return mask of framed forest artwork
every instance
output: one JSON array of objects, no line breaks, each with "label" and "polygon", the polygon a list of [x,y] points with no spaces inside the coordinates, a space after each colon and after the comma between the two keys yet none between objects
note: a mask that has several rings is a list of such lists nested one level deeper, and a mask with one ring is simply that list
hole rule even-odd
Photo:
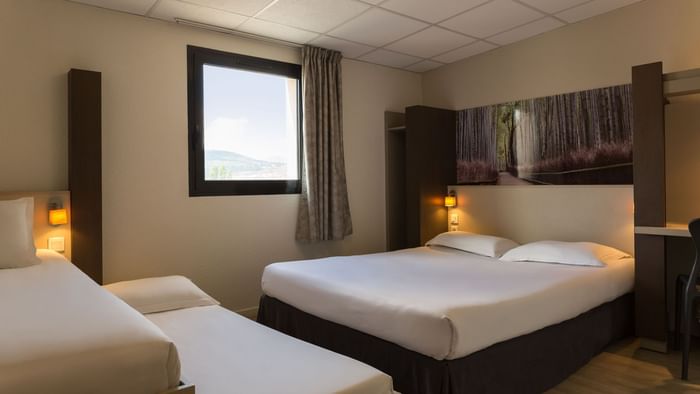
[{"label": "framed forest artwork", "polygon": [[462,110],[457,112],[456,154],[457,158],[457,184],[495,184],[502,185],[525,184],[553,184],[557,185],[576,184],[590,185],[599,184],[632,184],[632,107],[631,84],[610,87]]}]

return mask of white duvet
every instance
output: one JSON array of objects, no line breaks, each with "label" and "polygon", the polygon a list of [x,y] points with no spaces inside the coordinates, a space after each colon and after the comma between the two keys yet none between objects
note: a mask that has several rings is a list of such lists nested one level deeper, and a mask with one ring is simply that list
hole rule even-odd
[{"label": "white duvet", "polygon": [[262,280],[263,292],[308,313],[367,333],[439,360],[460,358],[499,342],[532,332],[574,317],[604,303],[630,292],[633,287],[634,263],[632,258],[608,262],[607,267],[588,267],[528,262],[507,262],[442,247],[421,247],[394,252],[271,264],[265,268]]},{"label": "white duvet", "polygon": [[177,343],[181,359],[184,379],[196,385],[197,394],[243,393],[248,394],[327,394],[332,393],[355,394],[392,394],[392,379],[387,375],[367,365],[275,331],[218,306],[203,306],[145,315]]},{"label": "white duvet", "polygon": [[31,267],[0,270],[0,393],[105,394],[155,394],[178,385],[180,368],[177,352],[171,340],[158,328],[133,309],[100,287],[72,264],[54,252],[38,251],[42,263]]}]

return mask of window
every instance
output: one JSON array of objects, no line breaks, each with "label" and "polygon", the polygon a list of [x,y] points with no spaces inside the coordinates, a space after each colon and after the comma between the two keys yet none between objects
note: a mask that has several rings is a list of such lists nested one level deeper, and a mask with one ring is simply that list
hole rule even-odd
[{"label": "window", "polygon": [[188,45],[188,88],[190,196],[278,194],[300,193],[301,161],[301,69],[299,65],[212,50]]}]

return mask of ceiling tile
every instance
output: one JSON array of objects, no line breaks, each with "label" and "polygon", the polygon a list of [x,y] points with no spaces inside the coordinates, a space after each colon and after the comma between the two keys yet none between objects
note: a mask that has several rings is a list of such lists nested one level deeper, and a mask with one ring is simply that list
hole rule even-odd
[{"label": "ceiling tile", "polygon": [[590,1],[591,0],[519,0],[523,3],[525,3],[542,11],[552,14]]},{"label": "ceiling tile", "polygon": [[145,15],[156,2],[158,0],[68,0],[73,2],[105,8],[134,14]]},{"label": "ceiling tile", "polygon": [[245,32],[276,39],[302,44],[306,43],[318,36],[318,34],[271,22],[254,19],[250,19],[237,28],[239,30]]},{"label": "ceiling tile", "polygon": [[419,19],[434,23],[441,21],[462,12],[475,7],[484,3],[489,0],[433,0],[429,1],[421,0],[388,0],[380,7],[388,9]]},{"label": "ceiling tile", "polygon": [[425,72],[439,67],[443,65],[444,64],[436,62],[429,60],[424,60],[424,61],[414,64],[408,67],[406,67],[407,70],[422,73],[420,72]]},{"label": "ceiling tile", "polygon": [[497,48],[497,46],[482,41],[477,42],[458,49],[439,56],[434,57],[433,59],[439,61],[439,62],[450,63],[469,57],[491,50]]},{"label": "ceiling tile", "polygon": [[330,35],[336,37],[375,46],[382,46],[388,43],[404,37],[428,26],[427,24],[406,17],[400,16],[384,10],[373,8],[354,19],[328,33]]},{"label": "ceiling tile", "polygon": [[388,49],[412,55],[426,58],[449,51],[475,41],[474,39],[466,36],[437,27],[430,27],[387,46]]},{"label": "ceiling tile", "polygon": [[442,26],[476,37],[483,38],[499,33],[517,26],[534,20],[540,18],[544,15],[521,4],[516,3],[511,0],[496,0],[467,12],[441,23]]},{"label": "ceiling tile", "polygon": [[271,0],[179,0],[181,1],[204,6],[236,13],[249,16],[253,16],[258,12],[271,3]]},{"label": "ceiling tile", "polygon": [[280,0],[259,14],[256,18],[267,20],[290,26],[318,32],[325,32],[345,22],[361,13],[369,8],[369,5],[352,0]]},{"label": "ceiling tile", "polygon": [[565,24],[553,18],[547,17],[528,24],[505,32],[489,38],[489,41],[494,42],[500,45],[505,45],[529,38],[548,31],[564,26]]},{"label": "ceiling tile", "polygon": [[595,0],[593,1],[557,14],[556,16],[561,18],[570,23],[576,22],[601,14],[638,2],[639,0]]},{"label": "ceiling tile", "polygon": [[235,29],[248,18],[244,16],[232,13],[199,6],[175,0],[161,0],[151,12],[149,16],[169,21],[173,21],[178,18],[212,25],[231,29]]},{"label": "ceiling tile", "polygon": [[321,36],[310,42],[310,44],[324,48],[337,50],[343,53],[343,56],[349,58],[356,58],[376,48],[369,46],[327,36]]},{"label": "ceiling tile", "polygon": [[392,67],[402,68],[421,61],[422,59],[411,56],[390,51],[382,49],[378,49],[359,58],[360,60]]}]

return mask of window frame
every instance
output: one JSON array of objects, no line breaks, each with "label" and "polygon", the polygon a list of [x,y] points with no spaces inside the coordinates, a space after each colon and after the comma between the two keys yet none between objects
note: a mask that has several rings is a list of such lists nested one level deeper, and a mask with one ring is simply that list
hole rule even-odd
[{"label": "window frame", "polygon": [[[301,71],[301,65],[216,50],[188,45],[187,50],[188,78],[188,103],[189,197],[208,196],[293,194],[301,194],[301,180],[303,172],[303,158],[302,127],[303,121]],[[203,81],[203,73],[204,65],[210,65],[283,76],[297,80],[297,161],[299,180],[221,180],[215,181],[205,180],[204,124]]]}]

